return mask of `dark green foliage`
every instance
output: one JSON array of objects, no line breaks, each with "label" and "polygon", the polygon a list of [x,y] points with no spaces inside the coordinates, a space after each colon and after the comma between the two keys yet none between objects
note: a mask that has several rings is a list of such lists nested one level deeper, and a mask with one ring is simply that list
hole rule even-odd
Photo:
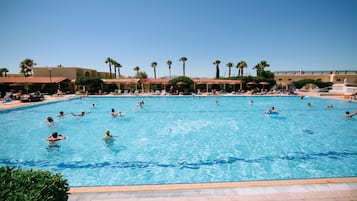
[{"label": "dark green foliage", "polygon": [[13,167],[5,166],[7,167],[0,167],[0,200],[16,200],[20,201],[25,200],[35,200],[58,201],[64,201],[68,200],[68,193],[69,189],[68,184],[66,179],[63,179],[61,174],[53,174],[49,171],[33,170],[28,170],[16,169]]},{"label": "dark green foliage", "polygon": [[174,85],[179,82],[186,83],[184,84],[189,84],[189,85],[194,83],[192,79],[188,77],[184,76],[179,76],[181,77],[177,77],[170,80],[169,83]]},{"label": "dark green foliage", "polygon": [[80,85],[86,85],[84,86],[88,87],[88,91],[91,93],[95,93],[102,88],[103,80],[101,78],[93,77],[81,77],[76,80],[75,84]]},{"label": "dark green foliage", "polygon": [[177,90],[181,92],[185,95],[191,94],[191,93],[193,90],[193,85],[194,83],[192,79],[188,77],[184,76],[181,76],[170,80],[169,83],[175,86],[175,90]]},{"label": "dark green foliage", "polygon": [[297,89],[301,89],[303,87],[307,84],[314,84],[320,88],[323,88],[328,87],[333,85],[333,83],[331,82],[323,82],[319,80],[305,79],[304,80],[294,81],[293,83],[296,87]]},{"label": "dark green foliage", "polygon": [[274,73],[268,70],[269,71],[262,71],[262,77],[266,78],[267,79],[274,79]]},{"label": "dark green foliage", "polygon": [[144,78],[148,78],[148,77],[147,73],[143,71],[139,71],[138,73],[137,71],[137,75],[135,77],[139,79]]}]

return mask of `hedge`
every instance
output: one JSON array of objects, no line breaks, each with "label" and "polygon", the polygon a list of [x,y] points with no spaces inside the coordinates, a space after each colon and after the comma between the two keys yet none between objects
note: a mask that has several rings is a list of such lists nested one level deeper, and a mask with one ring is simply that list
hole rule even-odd
[{"label": "hedge", "polygon": [[319,80],[305,79],[304,80],[294,81],[293,83],[296,87],[296,88],[300,89],[306,85],[307,84],[311,84],[309,83],[317,85],[319,88],[323,88],[328,87],[333,85],[333,83],[331,82],[323,82]]},{"label": "hedge", "polygon": [[0,200],[12,200],[16,201],[29,200],[36,200],[59,201],[64,201],[68,200],[68,194],[69,189],[68,184],[66,179],[63,179],[61,174],[54,174],[49,171],[35,170],[29,170],[15,169],[14,167],[7,166],[3,167],[0,167]]}]

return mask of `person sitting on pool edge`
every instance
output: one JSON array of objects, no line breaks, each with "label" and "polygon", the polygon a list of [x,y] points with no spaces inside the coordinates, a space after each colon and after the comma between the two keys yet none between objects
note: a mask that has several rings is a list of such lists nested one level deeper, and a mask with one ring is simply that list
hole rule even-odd
[{"label": "person sitting on pool edge", "polygon": [[278,111],[276,110],[274,106],[272,106],[271,109],[264,111],[265,114],[278,114]]},{"label": "person sitting on pool edge", "polygon": [[66,139],[66,136],[56,133],[58,132],[53,132],[51,135],[46,138],[46,140],[50,142],[62,140]]}]

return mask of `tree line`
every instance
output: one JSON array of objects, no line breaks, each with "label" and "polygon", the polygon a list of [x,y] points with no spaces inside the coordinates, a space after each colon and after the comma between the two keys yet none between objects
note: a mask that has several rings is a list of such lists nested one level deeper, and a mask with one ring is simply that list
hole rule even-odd
[{"label": "tree line", "polygon": [[[121,78],[120,69],[122,65],[111,57],[107,57],[104,62],[108,64],[109,70],[109,78],[112,79]],[[26,77],[31,76],[33,67],[37,64],[31,59],[27,58],[20,62],[19,68],[20,66],[20,72]],[[229,69],[228,74],[228,78],[231,78],[232,71],[231,68],[235,66],[238,69],[237,76],[242,78],[244,74],[244,68],[248,68],[248,64],[242,60],[235,65],[231,62],[227,62],[226,66]],[[265,75],[265,68],[270,66],[267,61],[263,60],[252,68],[256,70],[256,72],[258,77],[271,77]],[[216,68],[216,74],[215,78],[218,79],[220,78],[220,67],[221,61],[216,59],[213,63]],[[132,69],[136,72],[136,77],[147,77],[147,73],[140,71],[140,66],[136,66]],[[181,57],[179,60],[182,64],[182,75],[186,77],[185,68],[186,61],[189,60],[185,57]],[[155,60],[150,65],[153,69],[154,73],[154,77],[156,80],[157,74],[156,68],[158,64]],[[9,70],[6,68],[0,68],[0,77],[6,77]],[[165,63],[168,65],[169,73],[169,78],[171,78],[171,68],[173,61],[169,60]],[[112,71],[112,70],[114,70],[114,76]]]}]

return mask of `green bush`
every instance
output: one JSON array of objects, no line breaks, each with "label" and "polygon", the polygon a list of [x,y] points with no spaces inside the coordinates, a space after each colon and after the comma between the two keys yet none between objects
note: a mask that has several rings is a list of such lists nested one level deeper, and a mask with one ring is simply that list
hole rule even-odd
[{"label": "green bush", "polygon": [[102,89],[101,88],[103,83],[103,80],[101,78],[93,77],[79,77],[81,78],[77,78],[75,82],[76,85],[85,85],[90,93],[95,93]]},{"label": "green bush", "polygon": [[7,167],[0,167],[0,200],[16,200],[20,201],[25,200],[35,200],[58,201],[63,201],[68,200],[68,193],[69,189],[68,184],[66,179],[63,179],[61,174],[53,174],[49,171],[35,170],[28,170],[16,169],[13,167],[5,166]]},{"label": "green bush", "polygon": [[333,83],[331,82],[323,82],[319,80],[307,79],[303,79],[305,80],[294,81],[293,83],[296,87],[297,89],[301,89],[303,87],[307,84],[314,84],[320,88],[323,88],[328,87],[333,85]]},{"label": "green bush", "polygon": [[180,82],[181,82],[187,85],[190,85],[194,83],[192,79],[188,77],[185,76],[182,76],[174,78],[170,80],[169,79],[169,83],[174,85]]},{"label": "green bush", "polygon": [[181,77],[172,78],[174,79],[169,80],[169,84],[173,85],[175,90],[177,89],[178,90],[181,92],[183,92],[184,95],[190,95],[193,90],[193,85],[194,83],[192,79],[188,77],[184,76],[179,76]]}]

